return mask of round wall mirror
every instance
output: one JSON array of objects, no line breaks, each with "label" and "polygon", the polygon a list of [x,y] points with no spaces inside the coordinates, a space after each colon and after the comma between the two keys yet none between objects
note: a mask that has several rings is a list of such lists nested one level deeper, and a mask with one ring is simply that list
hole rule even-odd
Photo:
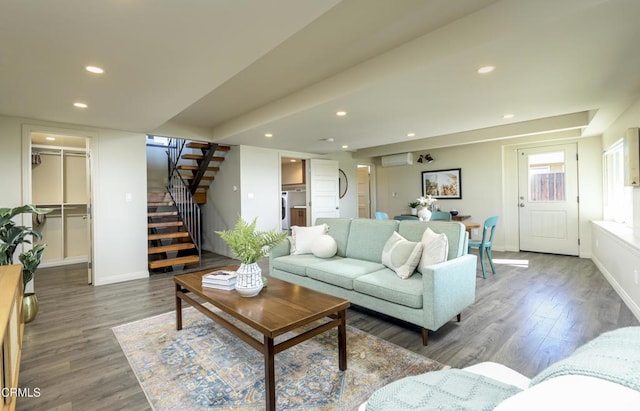
[{"label": "round wall mirror", "polygon": [[345,195],[347,191],[348,185],[348,181],[346,175],[343,170],[339,169],[339,198],[343,198]]}]

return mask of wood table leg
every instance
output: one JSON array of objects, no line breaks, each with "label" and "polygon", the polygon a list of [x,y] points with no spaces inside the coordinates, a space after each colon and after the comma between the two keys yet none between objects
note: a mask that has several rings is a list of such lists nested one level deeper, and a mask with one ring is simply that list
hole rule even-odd
[{"label": "wood table leg", "polygon": [[339,368],[342,372],[347,369],[347,350],[346,327],[346,310],[342,310],[337,314],[340,320],[340,324],[338,326],[339,362]]},{"label": "wood table leg", "polygon": [[175,285],[175,289],[176,297],[175,295],[176,313],[176,329],[181,331],[182,327],[182,301],[179,297],[178,294],[181,290],[181,286],[178,284]]},{"label": "wood table leg", "polygon": [[273,338],[265,336],[264,339],[265,374],[265,396],[266,404],[265,409],[269,411],[276,411],[275,382],[275,358],[274,342]]}]

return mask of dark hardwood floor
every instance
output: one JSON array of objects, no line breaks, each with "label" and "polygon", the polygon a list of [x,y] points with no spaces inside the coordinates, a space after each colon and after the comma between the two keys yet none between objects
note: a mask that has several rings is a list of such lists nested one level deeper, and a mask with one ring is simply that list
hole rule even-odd
[{"label": "dark hardwood floor", "polygon": [[[568,355],[577,347],[603,332],[630,325],[639,325],[637,320],[590,260],[571,257],[531,253],[494,253],[498,273],[483,280],[478,270],[477,302],[462,313],[462,322],[451,322],[429,335],[429,347],[422,346],[420,332],[417,327],[358,308],[348,310],[348,324],[453,367],[462,367],[483,361],[498,361],[530,377],[551,363]],[[154,275],[147,279],[96,287],[86,285],[86,271],[83,265],[42,269],[37,272],[36,287],[41,309],[34,321],[26,325],[20,373],[20,387],[39,388],[41,395],[37,398],[19,398],[17,404],[17,410],[90,410],[105,409],[146,410],[150,407],[111,330],[114,326],[174,310],[172,273]],[[235,261],[210,254],[204,259],[210,266],[230,264]],[[264,262],[260,264],[266,272],[267,266]]]}]

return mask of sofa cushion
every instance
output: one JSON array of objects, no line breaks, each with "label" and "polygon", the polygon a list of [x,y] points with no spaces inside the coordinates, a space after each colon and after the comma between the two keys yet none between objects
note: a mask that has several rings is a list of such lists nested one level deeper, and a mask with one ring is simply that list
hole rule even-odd
[{"label": "sofa cushion", "polygon": [[328,234],[336,240],[337,246],[337,255],[340,256],[345,257],[348,237],[352,220],[348,218],[317,218],[315,223],[318,225],[325,224],[328,226]]},{"label": "sofa cushion", "polygon": [[378,263],[381,263],[382,251],[387,241],[395,231],[397,226],[397,221],[393,220],[356,219],[351,222],[351,226],[348,238],[346,256],[350,258]]},{"label": "sofa cushion", "polygon": [[444,233],[437,234],[428,227],[424,232],[421,242],[423,246],[423,250],[417,269],[419,272],[423,273],[426,267],[446,261],[448,253],[448,239]]},{"label": "sofa cushion", "polygon": [[400,279],[407,279],[412,275],[420,260],[423,248],[423,244],[419,242],[411,242],[406,240],[396,232],[393,232],[391,236],[387,241],[383,249],[381,259],[383,264],[394,271]]},{"label": "sofa cushion", "polygon": [[447,260],[449,260],[467,254],[466,242],[467,234],[463,223],[452,221],[427,221],[427,222],[403,220],[399,222],[398,229],[398,233],[410,241],[421,241],[424,231],[429,228],[436,233],[443,233],[447,236],[448,244],[448,253]]},{"label": "sofa cushion", "polygon": [[295,226],[291,227],[292,232],[291,247],[291,255],[311,254],[313,241],[318,237],[327,233],[328,226],[324,224],[316,225],[317,226],[305,227]]},{"label": "sofa cushion", "polygon": [[339,258],[331,261],[321,260],[325,261],[319,264],[315,264],[308,267],[306,272],[308,277],[347,289],[353,289],[353,280],[358,277],[380,270],[385,268],[382,264],[347,258]]},{"label": "sofa cushion", "polygon": [[408,410],[463,410],[467,411],[478,410],[492,410],[504,400],[518,393],[520,389],[483,376],[457,369],[451,369],[442,371],[434,371],[401,379],[385,386],[374,392],[367,402],[366,411]]},{"label": "sofa cushion", "polygon": [[412,308],[420,309],[423,305],[423,288],[422,275],[417,273],[405,280],[401,280],[391,269],[383,269],[370,274],[364,275],[355,279],[353,283],[353,287],[355,291],[391,302]]},{"label": "sofa cushion", "polygon": [[610,381],[627,387],[640,392],[640,327],[626,327],[604,333],[580,347],[568,357],[551,365],[531,380],[531,386],[565,375],[582,375],[594,377]]},{"label": "sofa cushion", "polygon": [[[304,255],[289,255],[276,258],[272,260],[272,267],[279,270],[303,276],[306,276],[307,267],[317,264],[327,262],[327,259],[323,258],[319,258],[311,254],[306,254]],[[331,259],[341,259],[342,257],[335,256]]]},{"label": "sofa cushion", "polygon": [[328,258],[332,257],[336,254],[337,250],[337,244],[335,239],[328,234],[324,234],[315,238],[312,244],[312,252],[314,256],[321,258]]}]

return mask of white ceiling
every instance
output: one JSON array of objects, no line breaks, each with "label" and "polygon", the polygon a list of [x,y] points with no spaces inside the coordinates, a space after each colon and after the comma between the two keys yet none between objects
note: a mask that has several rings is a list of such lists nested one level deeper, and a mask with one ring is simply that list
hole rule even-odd
[{"label": "white ceiling", "polygon": [[[293,151],[325,153],[348,150],[360,155],[381,155],[405,150],[407,140],[426,147],[432,142],[454,141],[463,133],[467,142],[512,135],[580,128],[583,135],[598,135],[640,95],[640,23],[640,0],[405,0],[399,1],[377,0],[192,0],[186,3],[171,0],[103,1],[6,0],[0,3],[0,114],[149,133],[172,124],[205,129],[214,141],[276,148]],[[107,72],[98,77],[83,71],[85,64],[101,65]],[[488,63],[497,67],[493,73],[481,76],[475,70]],[[71,104],[80,99],[90,106],[78,111]],[[337,118],[336,110],[347,110],[347,117]],[[507,112],[515,115],[512,119],[502,119]]]}]

